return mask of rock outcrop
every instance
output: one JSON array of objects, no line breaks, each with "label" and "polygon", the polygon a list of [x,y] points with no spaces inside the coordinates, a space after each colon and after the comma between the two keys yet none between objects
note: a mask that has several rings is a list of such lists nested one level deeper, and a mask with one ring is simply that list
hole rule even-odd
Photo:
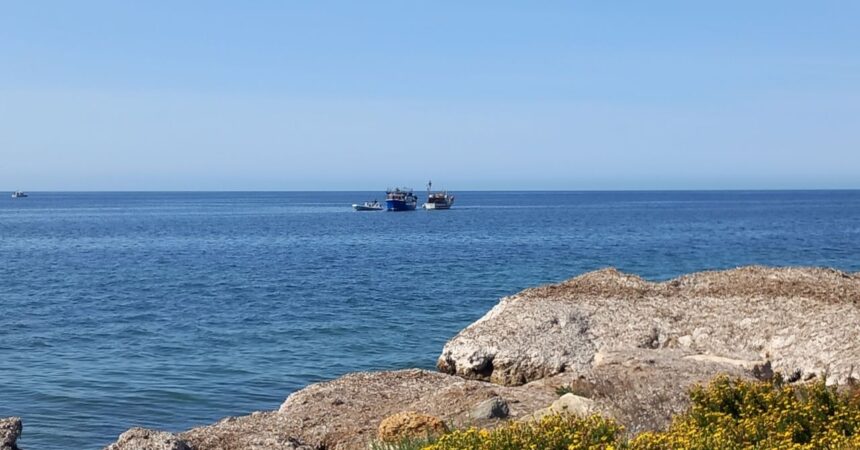
[{"label": "rock outcrop", "polygon": [[[546,408],[558,400],[557,388],[575,386],[577,396],[587,398],[588,410],[617,418],[633,432],[663,427],[672,415],[682,411],[687,405],[687,387],[705,381],[720,373],[751,378],[751,371],[733,362],[686,359],[679,353],[649,349],[637,349],[632,351],[608,353],[599,356],[597,364],[585,375],[563,373],[521,386],[505,386],[417,369],[386,372],[369,372],[355,373],[327,382],[311,385],[291,395],[278,411],[254,413],[250,415],[225,419],[213,425],[192,429],[174,437],[194,450],[265,450],[366,449],[369,442],[378,438],[378,431],[383,420],[404,411],[413,411],[439,418],[451,428],[474,426],[491,428],[506,423],[493,415],[476,416],[474,411],[486,408],[496,411],[507,406],[507,420],[520,420]],[[109,450],[129,450],[128,446]]]},{"label": "rock outcrop", "polygon": [[[403,418],[432,417],[452,429],[466,426],[495,427],[509,420],[526,420],[561,411],[583,414],[598,413],[615,418],[631,433],[662,428],[688,405],[687,391],[692,385],[707,382],[718,374],[761,379],[772,377],[775,371],[790,375],[790,381],[826,376],[828,381],[842,383],[859,376],[860,360],[860,275],[832,270],[749,267],[726,271],[699,273],[656,284],[609,269],[583,275],[560,284],[531,289],[506,299],[447,343],[436,364],[442,373],[415,369],[385,372],[353,373],[331,381],[313,384],[289,396],[279,410],[232,418],[174,435],[143,430],[125,433],[111,450],[159,449],[222,450],[329,450],[366,449],[382,428],[393,435],[417,422]],[[161,442],[164,446],[132,447],[140,439]],[[391,422],[379,427],[387,417]],[[559,399],[559,392],[570,392]]]},{"label": "rock outcrop", "polygon": [[332,450],[365,449],[376,437],[382,420],[399,413],[411,411],[439,418],[451,428],[474,426],[492,428],[506,422],[495,417],[475,415],[475,411],[489,403],[507,405],[507,420],[520,420],[548,407],[558,400],[557,387],[576,386],[578,396],[589,398],[589,411],[617,418],[633,432],[665,426],[673,415],[687,407],[687,389],[694,384],[707,381],[720,372],[742,377],[752,377],[750,370],[733,362],[684,359],[682,353],[644,349],[636,349],[628,352],[613,352],[600,355],[598,362],[587,374],[564,373],[520,386],[504,386],[418,369],[383,372],[365,372],[353,373],[331,381],[311,385],[290,395],[277,412],[261,412],[241,417],[229,418],[212,425],[193,429],[177,435],[194,450],[287,449],[303,450],[320,449]]},{"label": "rock outcrop", "polygon": [[685,358],[683,353],[673,350],[634,349],[597,354],[593,368],[584,373],[567,372],[526,384],[525,388],[549,387],[555,390],[562,386],[577,396],[593,400],[589,407],[591,412],[614,418],[624,425],[627,431],[632,434],[647,430],[656,430],[667,426],[672,417],[684,411],[689,404],[688,391],[693,385],[706,383],[719,374],[743,378],[754,378],[752,371],[733,361],[701,361]]},{"label": "rock outcrop", "polygon": [[800,373],[804,378],[827,376],[829,382],[843,382],[858,375],[853,369],[860,366],[860,277],[834,270],[817,269],[747,267],[726,271],[697,273],[661,283],[654,283],[610,269],[589,273],[559,284],[526,290],[503,300],[482,318],[462,331],[446,344],[436,364],[441,371],[470,379],[484,380],[503,385],[518,385],[564,373],[588,374],[604,353],[637,349],[672,350],[689,360],[749,367],[766,360],[771,362],[773,370],[789,374]]},{"label": "rock outcrop", "polygon": [[0,418],[0,450],[18,450],[17,443],[17,439],[19,438],[22,431],[22,422],[20,418],[16,417]]},{"label": "rock outcrop", "polygon": [[186,443],[170,433],[141,428],[133,428],[120,435],[118,440],[104,450],[191,450]]},{"label": "rock outcrop", "polygon": [[[194,450],[243,450],[247,449],[260,450],[320,450],[329,448],[324,445],[311,445],[300,439],[302,423],[277,412],[256,412],[246,416],[226,418],[212,425],[192,429],[179,435]],[[324,414],[325,407],[320,407],[320,413]]]},{"label": "rock outcrop", "polygon": [[424,370],[410,369],[400,371],[355,373],[327,382],[311,385],[290,395],[277,412],[256,413],[248,416],[226,419],[213,425],[194,429],[179,435],[195,450],[281,449],[287,443],[329,450],[352,449],[365,449],[370,441],[376,439],[379,426],[384,418],[406,411],[412,411],[437,417],[452,427],[473,425],[488,427],[496,426],[501,422],[495,419],[475,420],[469,414],[481,402],[496,397],[504,398],[508,402],[510,416],[514,418],[522,417],[551,403],[558,397],[550,385],[527,387],[505,387]]}]

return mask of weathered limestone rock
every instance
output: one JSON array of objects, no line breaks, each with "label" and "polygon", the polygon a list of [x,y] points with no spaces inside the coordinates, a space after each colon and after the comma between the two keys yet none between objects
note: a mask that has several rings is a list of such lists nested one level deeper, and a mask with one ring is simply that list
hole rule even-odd
[{"label": "weathered limestone rock", "polygon": [[180,434],[181,438],[187,442],[193,450],[316,450],[324,447],[320,445],[308,445],[300,438],[302,423],[275,412],[256,412],[246,416],[226,418],[212,425],[195,428]]},{"label": "weathered limestone rock", "polygon": [[493,397],[478,404],[473,410],[470,415],[474,420],[491,419],[503,419],[508,417],[510,410],[507,402],[502,397]]},{"label": "weathered limestone rock", "polygon": [[170,433],[141,428],[133,428],[120,435],[118,440],[114,443],[105,448],[105,450],[191,450],[186,443]]},{"label": "weathered limestone rock", "polygon": [[504,299],[482,318],[462,331],[445,345],[436,365],[443,372],[504,385],[519,385],[561,373],[588,374],[600,353],[635,349],[678,350],[686,356],[696,356],[703,363],[724,363],[730,360],[749,362],[754,365],[766,360],[771,362],[774,371],[788,373],[799,371],[805,376],[827,376],[829,382],[842,383],[858,374],[852,370],[860,365],[860,277],[834,270],[820,269],[746,267],[727,271],[697,273],[661,283],[653,283],[609,269],[585,274],[560,284],[531,289]]},{"label": "weathered limestone rock", "polygon": [[[424,370],[411,369],[391,372],[365,372],[353,373],[331,381],[311,385],[289,396],[278,412],[256,413],[249,416],[226,419],[213,425],[193,429],[179,435],[195,450],[282,449],[281,443],[291,441],[313,448],[324,448],[328,450],[355,449],[366,450],[368,443],[376,438],[380,423],[387,417],[406,411],[413,411],[437,417],[455,428],[468,425],[487,427],[497,426],[501,421],[495,419],[475,420],[470,415],[476,404],[495,397],[503,397],[508,400],[511,418],[519,418],[549,404],[557,397],[551,386],[517,387],[505,387]],[[259,444],[264,438],[274,444]]]},{"label": "weathered limestone rock", "polygon": [[724,373],[734,376],[750,377],[749,364],[731,361],[684,358],[686,354],[678,350],[633,349],[629,351],[609,352],[597,355],[595,364],[585,375],[566,372],[521,386],[501,386],[423,370],[353,373],[332,381],[311,385],[291,395],[277,412],[256,413],[246,416],[226,419],[213,425],[194,429],[179,435],[193,450],[356,449],[366,450],[368,443],[376,438],[380,423],[387,417],[406,411],[414,411],[437,417],[455,429],[466,426],[495,427],[505,422],[499,419],[475,417],[476,405],[496,403],[496,399],[504,398],[508,406],[510,419],[521,419],[549,406],[560,398],[555,392],[559,386],[577,385],[577,395],[591,399],[589,410],[616,418],[631,432],[664,427],[672,415],[684,410],[688,404],[687,390],[694,384],[708,381],[717,374]]},{"label": "weathered limestone rock", "polygon": [[0,418],[0,450],[18,450],[16,443],[22,431],[22,422],[20,418],[16,417]]},{"label": "weathered limestone rock", "polygon": [[562,396],[549,407],[550,412],[558,414],[571,414],[584,417],[596,412],[595,401],[569,393]]},{"label": "weathered limestone rock", "polygon": [[437,437],[448,431],[448,428],[442,420],[434,416],[412,411],[408,411],[395,414],[382,420],[378,429],[378,439],[384,442],[394,443],[403,441],[405,439],[419,439]]},{"label": "weathered limestone rock", "polygon": [[688,390],[694,385],[708,382],[719,374],[752,379],[753,374],[742,365],[717,361],[701,361],[683,358],[683,352],[675,350],[634,349],[623,351],[600,353],[595,357],[595,365],[585,374],[563,373],[524,385],[530,390],[539,386],[549,387],[554,390],[559,387],[572,387],[575,395],[593,400],[593,412],[618,420],[632,434],[642,431],[659,429],[667,426],[672,416],[684,411],[689,404]]},{"label": "weathered limestone rock", "polygon": [[532,414],[524,418],[524,420],[539,420],[548,415],[558,414],[559,415],[573,415],[581,417],[585,417],[598,412],[594,401],[588,398],[575,395],[571,393],[568,393],[563,395],[557,400],[552,403],[549,407],[536,411]]}]

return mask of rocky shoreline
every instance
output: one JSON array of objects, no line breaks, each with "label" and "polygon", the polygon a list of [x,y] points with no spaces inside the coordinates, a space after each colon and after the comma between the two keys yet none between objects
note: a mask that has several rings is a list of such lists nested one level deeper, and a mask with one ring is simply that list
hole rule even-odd
[{"label": "rocky shoreline", "polygon": [[[777,370],[796,382],[825,377],[828,383],[846,384],[860,376],[860,274],[814,268],[770,268],[754,266],[722,271],[696,273],[657,284],[610,269],[584,274],[562,283],[534,288],[504,299],[486,315],[449,340],[437,361],[438,371],[412,370],[352,373],[328,382],[313,384],[289,396],[278,411],[259,412],[174,434],[137,428],[124,433],[105,450],[365,449],[376,438],[407,431],[469,426],[494,427],[509,420],[524,420],[562,409],[576,413],[598,412],[616,419],[631,433],[665,427],[671,416],[686,409],[688,388],[722,373],[745,378],[768,378]],[[20,419],[0,419],[0,450],[13,450],[21,429]]]}]

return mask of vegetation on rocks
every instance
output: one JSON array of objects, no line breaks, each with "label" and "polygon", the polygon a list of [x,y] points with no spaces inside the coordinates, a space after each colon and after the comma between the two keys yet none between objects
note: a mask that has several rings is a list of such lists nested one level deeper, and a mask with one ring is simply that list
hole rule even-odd
[{"label": "vegetation on rocks", "polygon": [[630,448],[639,450],[674,449],[747,449],[860,449],[860,391],[850,389],[841,393],[834,387],[827,387],[823,381],[802,385],[785,385],[778,376],[772,383],[742,381],[720,376],[706,387],[695,388],[691,393],[691,406],[688,412],[676,418],[667,431],[642,433],[630,442]]},{"label": "vegetation on rocks", "polygon": [[[792,449],[796,450],[829,449],[860,449],[860,388],[840,389],[826,385],[825,381],[796,385],[785,384],[778,375],[772,382],[764,382],[718,377],[708,385],[694,388],[690,393],[691,405],[687,412],[676,417],[666,431],[645,432],[628,439],[623,427],[614,421],[597,415],[582,417],[571,415],[550,415],[538,421],[516,422],[491,430],[473,428],[451,432],[424,446],[424,450],[502,450],[525,449],[556,450],[679,450]],[[413,442],[411,448],[418,448]]]},{"label": "vegetation on rocks", "polygon": [[528,422],[513,422],[506,426],[490,431],[473,428],[453,432],[443,436],[434,443],[427,446],[424,450],[508,450],[531,449],[561,450],[576,449],[611,449],[618,445],[623,428],[615,422],[597,415],[581,418],[571,415],[549,415],[538,421]]},{"label": "vegetation on rocks", "polygon": [[394,442],[376,441],[372,442],[369,446],[369,450],[422,450],[434,442],[435,439],[431,438],[416,438],[405,438],[399,441]]}]

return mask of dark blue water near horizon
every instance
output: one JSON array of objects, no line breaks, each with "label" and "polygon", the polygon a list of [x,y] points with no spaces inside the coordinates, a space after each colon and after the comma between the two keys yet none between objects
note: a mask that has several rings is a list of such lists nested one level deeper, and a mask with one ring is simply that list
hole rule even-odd
[{"label": "dark blue water near horizon", "polygon": [[444,342],[493,306],[499,298],[531,286],[558,281],[608,265],[658,281],[689,272],[750,264],[827,266],[860,272],[860,191],[709,191],[705,192],[458,192],[456,208],[449,211],[394,213],[357,213],[348,208],[351,203],[382,197],[374,192],[36,193],[25,199],[0,199],[0,416],[23,416],[25,428],[21,444],[24,449],[100,449],[133,425],[177,431],[257,410],[276,410],[287,395],[309,383],[330,379],[350,371],[415,367],[432,368]]}]

